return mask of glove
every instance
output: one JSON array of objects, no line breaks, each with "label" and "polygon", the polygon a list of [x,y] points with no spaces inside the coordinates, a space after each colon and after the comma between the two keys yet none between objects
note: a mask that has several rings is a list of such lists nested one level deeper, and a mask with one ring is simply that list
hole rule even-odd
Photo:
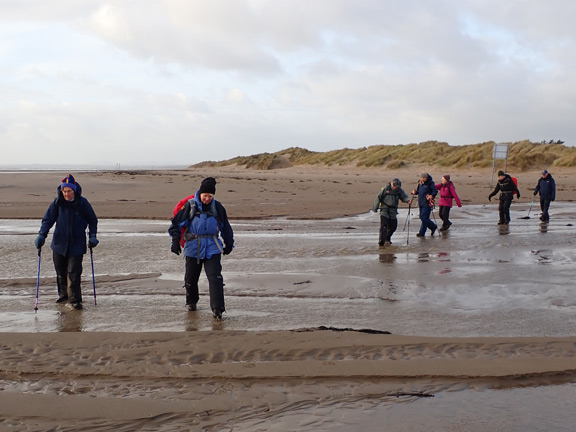
[{"label": "glove", "polygon": [[46,236],[42,235],[44,234],[39,234],[35,240],[34,243],[37,249],[41,249],[44,244],[45,244]]},{"label": "glove", "polygon": [[520,194],[519,189],[517,193],[517,198],[520,199]]},{"label": "glove", "polygon": [[534,195],[535,197],[538,193],[539,192],[534,191]]},{"label": "glove", "polygon": [[97,236],[90,236],[88,241],[88,245],[90,249],[94,248],[95,247],[99,244],[99,240],[95,237]]},{"label": "glove", "polygon": [[173,238],[173,240],[171,246],[171,252],[177,255],[179,255],[181,252],[181,247],[179,241],[179,239]]},{"label": "glove", "polygon": [[231,246],[225,245],[223,249],[223,254],[225,255],[229,255],[232,251],[233,247],[234,246],[230,245]]},{"label": "glove", "polygon": [[489,195],[488,198],[488,199],[491,203],[491,200],[493,195]]}]

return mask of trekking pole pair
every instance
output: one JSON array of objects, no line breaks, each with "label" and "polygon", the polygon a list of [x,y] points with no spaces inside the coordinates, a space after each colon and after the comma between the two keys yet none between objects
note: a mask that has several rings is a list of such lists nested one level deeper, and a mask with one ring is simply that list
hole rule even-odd
[{"label": "trekking pole pair", "polygon": [[[38,265],[37,279],[36,294],[35,306],[34,310],[36,314],[38,310],[39,298],[39,288],[40,280],[41,258],[41,248],[38,248],[38,258],[39,256]],[[93,254],[92,247],[90,247],[91,264],[92,272],[93,291],[94,299],[94,304],[97,305],[96,294],[95,278],[94,271]]]}]

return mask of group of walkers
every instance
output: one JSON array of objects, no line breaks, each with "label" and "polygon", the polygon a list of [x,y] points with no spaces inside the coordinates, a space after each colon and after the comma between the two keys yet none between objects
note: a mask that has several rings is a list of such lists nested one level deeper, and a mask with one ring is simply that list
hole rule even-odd
[{"label": "group of walkers", "polygon": [[[186,306],[189,311],[196,311],[199,298],[198,281],[203,268],[208,279],[211,309],[215,318],[220,320],[225,309],[224,288],[222,273],[221,256],[230,254],[234,246],[234,234],[223,205],[214,198],[216,190],[216,179],[209,177],[204,179],[195,195],[191,195],[175,213],[168,231],[172,239],[170,251],[177,255],[183,252],[185,259],[184,285],[186,293]],[[83,309],[81,286],[83,256],[99,244],[97,237],[98,219],[89,201],[83,196],[80,184],[69,173],[57,187],[57,196],[49,206],[42,220],[40,230],[34,242],[39,255],[51,228],[55,225],[51,246],[56,274],[57,294],[57,303],[64,303],[71,309],[79,310]],[[409,213],[415,196],[418,204],[421,224],[417,236],[423,238],[429,229],[432,237],[436,231],[444,232],[449,230],[452,223],[449,218],[453,203],[462,208],[462,204],[450,175],[444,175],[440,183],[435,184],[430,174],[422,172],[416,188],[411,191],[412,198],[402,189],[401,179],[395,178],[380,191],[371,209],[380,213],[379,245],[391,244],[391,238],[398,226],[397,215],[400,201],[409,204]],[[514,179],[502,171],[498,171],[498,184],[488,197],[489,201],[500,191],[499,224],[508,224],[510,220],[510,206],[515,194],[520,199],[520,193]],[[556,184],[550,173],[544,169],[534,191],[534,196],[540,194],[541,220],[548,223],[550,203],[555,200]],[[439,193],[439,214],[442,224],[440,229],[430,217]],[[88,241],[85,235],[88,228]]]},{"label": "group of walkers", "polygon": [[[178,256],[183,251],[186,260],[184,282],[186,293],[186,305],[189,311],[196,311],[199,298],[198,282],[203,267],[209,283],[210,303],[214,318],[221,319],[225,308],[221,260],[221,255],[231,254],[234,244],[233,230],[228,220],[226,211],[222,204],[214,199],[216,188],[216,180],[210,177],[203,180],[198,191],[184,204],[171,221],[169,232],[172,238],[171,251]],[[82,188],[72,175],[67,175],[57,187],[57,196],[44,215],[39,233],[34,242],[39,255],[51,228],[55,225],[51,246],[56,274],[58,297],[56,302],[65,304],[69,308],[75,310],[83,309],[81,288],[82,262],[87,250],[86,230],[88,229],[88,246],[91,250],[99,244],[97,237],[98,219],[91,205],[86,198],[82,196]]]},{"label": "group of walkers", "polygon": [[[440,184],[435,184],[430,174],[423,171],[419,177],[417,187],[413,189],[411,198],[401,187],[401,179],[395,178],[380,191],[372,206],[372,211],[380,213],[379,245],[391,244],[391,238],[398,226],[397,215],[400,201],[409,204],[409,214],[414,199],[416,196],[419,209],[419,217],[421,222],[417,237],[424,237],[429,229],[432,237],[438,231],[443,232],[448,231],[452,223],[449,219],[451,209],[454,201],[459,208],[463,206],[449,174],[443,175]],[[498,183],[488,197],[489,201],[500,192],[499,201],[499,225],[506,225],[510,223],[510,207],[515,194],[520,199],[520,192],[514,178],[503,171],[498,171]],[[550,203],[555,200],[556,185],[554,179],[547,170],[543,170],[537,185],[534,190],[534,197],[540,193],[541,221],[549,223],[549,211]],[[430,217],[435,207],[435,200],[439,193],[439,216],[443,223],[440,228]]]}]

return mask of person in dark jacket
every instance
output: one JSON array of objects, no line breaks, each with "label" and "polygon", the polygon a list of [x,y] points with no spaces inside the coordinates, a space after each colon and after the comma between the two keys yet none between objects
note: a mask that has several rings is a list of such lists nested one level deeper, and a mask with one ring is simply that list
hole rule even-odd
[{"label": "person in dark jacket", "polygon": [[549,209],[551,202],[555,200],[556,188],[555,181],[551,175],[546,169],[542,173],[537,185],[534,190],[534,195],[540,194],[540,201],[541,213],[540,220],[544,222],[549,222]]},{"label": "person in dark jacket", "polygon": [[[233,231],[228,219],[226,211],[222,204],[214,199],[216,180],[211,176],[202,181],[199,190],[172,219],[169,233],[172,238],[171,251],[178,256],[182,250],[180,243],[182,235],[186,241],[184,247],[184,254],[186,261],[184,278],[186,293],[186,305],[189,311],[196,311],[199,298],[198,281],[203,267],[209,282],[210,304],[214,317],[219,320],[225,311],[225,307],[221,260],[221,254],[227,255],[231,253],[234,245]],[[224,242],[219,239],[220,234]]]},{"label": "person in dark jacket", "polygon": [[417,188],[411,192],[414,195],[418,194],[418,200],[421,224],[420,229],[417,235],[419,237],[424,237],[427,229],[431,229],[431,235],[433,236],[438,227],[430,218],[431,213],[434,207],[434,200],[438,192],[438,190],[431,176],[426,172],[421,173]]},{"label": "person in dark jacket", "polygon": [[380,218],[379,245],[384,246],[385,242],[391,243],[391,237],[396,230],[398,223],[397,218],[399,202],[402,201],[406,203],[412,201],[401,187],[401,180],[395,177],[388,185],[381,189],[373,205],[372,210],[375,212],[380,211]]},{"label": "person in dark jacket", "polygon": [[40,251],[51,228],[56,224],[52,238],[51,247],[53,251],[53,258],[57,279],[58,296],[57,303],[66,303],[72,309],[82,309],[81,277],[83,270],[82,266],[83,256],[87,252],[86,237],[86,229],[89,228],[88,245],[91,248],[98,246],[97,231],[98,220],[90,203],[82,195],[82,189],[71,174],[65,177],[57,188],[58,196],[51,204],[43,217],[40,230],[34,244]]},{"label": "person in dark jacket", "polygon": [[498,173],[498,182],[493,192],[489,194],[488,198],[489,200],[499,192],[500,192],[499,217],[498,225],[509,224],[510,220],[510,207],[513,199],[513,195],[516,193],[518,198],[520,198],[520,192],[517,187],[511,176],[500,170]]}]

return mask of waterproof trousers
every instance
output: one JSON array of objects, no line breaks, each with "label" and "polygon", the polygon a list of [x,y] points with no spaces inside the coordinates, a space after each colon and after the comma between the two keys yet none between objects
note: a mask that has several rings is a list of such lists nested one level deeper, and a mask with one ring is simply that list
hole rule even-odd
[{"label": "waterproof trousers", "polygon": [[510,207],[512,202],[512,198],[507,195],[501,195],[500,199],[499,208],[499,224],[509,224],[510,220]]},{"label": "waterproof trousers", "polygon": [[391,243],[391,237],[397,228],[398,222],[396,218],[391,218],[380,216],[380,221],[379,246],[383,246],[385,242]]},{"label": "waterproof trousers", "polygon": [[57,277],[58,299],[59,302],[65,302],[67,299],[69,303],[82,303],[81,284],[81,277],[83,269],[82,265],[83,255],[73,256],[63,256],[53,251],[53,261]]},{"label": "waterproof trousers", "polygon": [[544,199],[540,198],[541,215],[540,220],[546,222],[550,221],[549,220],[549,208],[551,203],[551,199]]},{"label": "waterproof trousers", "polygon": [[433,232],[436,232],[437,226],[430,218],[432,207],[429,205],[424,205],[419,207],[420,211],[420,216],[421,224],[419,232],[419,235],[424,236],[428,228]]},{"label": "waterproof trousers", "polygon": [[198,282],[203,267],[209,283],[210,304],[212,311],[218,310],[221,312],[225,312],[224,291],[224,285],[221,273],[222,268],[221,263],[221,254],[214,254],[210,259],[199,260],[196,258],[186,257],[185,274],[186,305],[196,305],[199,299],[199,295]]},{"label": "waterproof trousers", "polygon": [[451,207],[445,206],[439,206],[439,215],[443,223],[441,229],[443,231],[448,230],[451,225],[452,224],[449,219],[449,215],[450,213]]}]

